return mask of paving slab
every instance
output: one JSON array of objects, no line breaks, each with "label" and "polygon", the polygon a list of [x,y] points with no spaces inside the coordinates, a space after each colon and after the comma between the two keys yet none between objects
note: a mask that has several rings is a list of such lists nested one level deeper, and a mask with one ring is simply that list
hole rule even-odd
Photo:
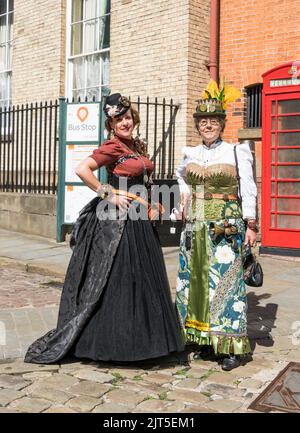
[{"label": "paving slab", "polygon": [[[247,407],[281,370],[291,361],[299,361],[300,353],[299,278],[300,274],[299,261],[276,258],[268,256],[259,258],[265,273],[264,287],[258,288],[247,288],[248,306],[248,330],[254,352],[252,361],[230,372],[223,372],[217,362],[193,361],[191,347],[187,352],[184,366],[179,357],[170,357],[169,362],[162,360],[146,364],[122,367],[102,362],[80,361],[71,357],[55,365],[25,364],[22,358],[28,347],[34,340],[56,326],[58,309],[62,286],[71,251],[67,243],[58,244],[54,241],[0,230],[0,276],[3,288],[0,293],[0,389],[3,400],[2,412],[100,412],[125,411],[129,412],[156,409],[160,412],[248,412]],[[164,254],[174,301],[179,248],[165,248]]]},{"label": "paving slab", "polygon": [[67,402],[66,407],[70,408],[78,412],[89,412],[93,410],[100,402],[101,401],[97,398],[89,396],[80,396],[73,398]]},{"label": "paving slab", "polygon": [[214,401],[210,402],[207,403],[207,408],[216,411],[226,413],[231,413],[236,411],[241,407],[243,403],[239,401],[232,400],[226,399],[219,399]]},{"label": "paving slab", "polygon": [[13,401],[8,408],[15,409],[20,412],[31,413],[38,413],[42,412],[47,409],[51,406],[51,401],[38,398],[36,398],[25,397],[18,400]]}]

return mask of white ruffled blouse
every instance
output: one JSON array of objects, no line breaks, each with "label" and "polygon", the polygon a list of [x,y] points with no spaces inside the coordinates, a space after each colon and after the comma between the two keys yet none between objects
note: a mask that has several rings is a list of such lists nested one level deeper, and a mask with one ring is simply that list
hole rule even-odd
[{"label": "white ruffled blouse", "polygon": [[[195,147],[187,146],[182,149],[183,157],[176,171],[180,192],[185,192],[189,193],[190,189],[186,177],[186,164],[193,162],[205,167],[216,164],[229,164],[235,167],[234,148],[233,144],[228,143],[224,141],[214,142],[209,148],[205,144],[201,144]],[[253,175],[253,157],[248,143],[242,143],[237,145],[237,155],[241,190],[243,218],[246,219],[256,219],[256,202],[257,190]]]}]

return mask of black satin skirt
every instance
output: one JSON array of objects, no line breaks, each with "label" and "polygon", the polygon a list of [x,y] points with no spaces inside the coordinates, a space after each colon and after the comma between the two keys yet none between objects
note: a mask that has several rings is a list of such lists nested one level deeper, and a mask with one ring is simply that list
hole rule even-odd
[{"label": "black satin skirt", "polygon": [[[107,361],[135,361],[164,356],[172,352],[183,350],[183,344],[180,328],[171,298],[168,280],[162,252],[156,230],[149,221],[136,220],[138,221],[127,220],[123,232],[107,283],[97,306],[74,346],[72,352],[76,357]],[[99,266],[101,266],[101,257],[99,257]]]},{"label": "black satin skirt", "polygon": [[[54,363],[69,355],[74,355],[79,358],[88,358],[93,360],[131,362],[159,357],[184,350],[184,340],[175,307],[172,301],[163,255],[156,229],[149,220],[100,219],[98,211],[103,201],[97,197],[84,207],[74,226],[70,242],[73,252],[66,275],[60,303],[57,327],[31,344],[25,356],[24,362],[49,364]],[[140,179],[131,178],[131,182],[140,182]]]}]

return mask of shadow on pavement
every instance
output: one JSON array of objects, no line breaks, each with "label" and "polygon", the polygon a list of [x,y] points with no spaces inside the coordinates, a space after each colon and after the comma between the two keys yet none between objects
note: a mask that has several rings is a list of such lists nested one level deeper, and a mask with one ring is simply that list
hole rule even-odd
[{"label": "shadow on pavement", "polygon": [[145,369],[151,369],[159,366],[159,369],[162,369],[171,365],[174,366],[183,366],[188,365],[189,359],[189,350],[186,350],[182,352],[175,352],[163,357],[146,360],[128,362],[106,361],[94,361],[90,359],[82,358],[77,358],[74,356],[70,355],[59,362],[60,365],[82,362],[80,363],[88,365],[94,362],[100,368],[106,368],[123,367],[127,369],[131,368],[134,370],[138,368]]},{"label": "shadow on pavement", "polygon": [[269,298],[273,295],[267,293],[263,293],[258,295],[254,292],[250,292],[247,294],[248,308],[248,334],[250,341],[252,351],[254,351],[257,344],[261,346],[267,347],[271,347],[275,344],[271,334],[272,329],[276,328],[275,322],[277,317],[278,304],[273,303],[269,303],[265,305],[260,305],[260,301]]}]

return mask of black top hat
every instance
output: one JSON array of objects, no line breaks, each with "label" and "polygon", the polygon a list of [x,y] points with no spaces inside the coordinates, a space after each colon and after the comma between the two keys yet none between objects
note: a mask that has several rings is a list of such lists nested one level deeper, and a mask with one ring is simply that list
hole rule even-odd
[{"label": "black top hat", "polygon": [[130,107],[131,103],[130,103],[129,99],[123,96],[119,93],[115,93],[106,97],[105,102],[103,108],[105,114],[107,118],[112,119],[116,117],[120,116],[127,112]]}]

